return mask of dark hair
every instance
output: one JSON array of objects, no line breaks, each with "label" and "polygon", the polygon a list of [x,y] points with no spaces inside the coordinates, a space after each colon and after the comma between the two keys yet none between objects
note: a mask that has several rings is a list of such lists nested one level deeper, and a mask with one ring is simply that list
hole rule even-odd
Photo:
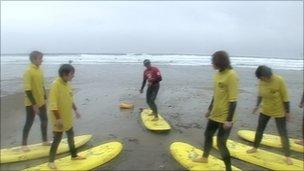
[{"label": "dark hair", "polygon": [[145,59],[143,62],[144,65],[151,64],[151,61],[149,59]]},{"label": "dark hair", "polygon": [[29,54],[30,60],[31,61],[32,61],[38,57],[39,56],[43,56],[43,53],[39,51],[33,51]]},{"label": "dark hair", "polygon": [[272,69],[269,67],[264,65],[260,65],[260,67],[259,65],[255,72],[256,77],[259,79],[261,79],[261,77],[265,77],[269,78],[271,77],[273,73],[272,74]]},{"label": "dark hair", "polygon": [[232,69],[232,67],[231,67],[228,53],[224,51],[216,51],[212,56],[212,61],[213,65],[214,65],[221,71],[225,70],[226,69]]},{"label": "dark hair", "polygon": [[61,65],[58,71],[59,76],[61,77],[65,75],[67,75],[72,72],[75,72],[75,70],[73,66],[69,64],[65,64]]}]

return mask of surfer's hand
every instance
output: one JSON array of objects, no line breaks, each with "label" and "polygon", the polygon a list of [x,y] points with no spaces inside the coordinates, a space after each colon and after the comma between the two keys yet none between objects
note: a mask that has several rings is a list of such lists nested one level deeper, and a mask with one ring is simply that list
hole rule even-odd
[{"label": "surfer's hand", "polygon": [[81,118],[81,114],[77,111],[75,111],[75,115],[77,119]]},{"label": "surfer's hand", "polygon": [[233,121],[225,121],[223,125],[224,129],[227,129],[231,128],[233,123],[231,122]]},{"label": "surfer's hand", "polygon": [[257,106],[253,109],[252,114],[256,114],[259,108],[258,106]]},{"label": "surfer's hand", "polygon": [[33,105],[32,106],[34,113],[34,114],[38,114],[39,110],[39,108],[37,104]]},{"label": "surfer's hand", "polygon": [[55,125],[59,130],[62,130],[63,128],[63,120],[61,119],[57,119]]},{"label": "surfer's hand", "polygon": [[304,103],[300,103],[298,106],[299,108],[303,108],[304,107]]}]

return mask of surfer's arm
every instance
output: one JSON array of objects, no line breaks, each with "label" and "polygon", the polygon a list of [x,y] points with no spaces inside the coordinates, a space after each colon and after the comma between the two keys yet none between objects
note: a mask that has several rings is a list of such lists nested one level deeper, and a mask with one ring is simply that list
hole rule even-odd
[{"label": "surfer's arm", "polygon": [[234,115],[237,103],[236,101],[232,102],[229,102],[228,117],[227,115],[226,121],[231,122],[233,118],[233,114]]},{"label": "surfer's arm", "polygon": [[284,105],[285,113],[290,113],[290,102],[284,102]]},{"label": "surfer's arm", "polygon": [[44,99],[47,99],[46,90],[44,86],[43,85],[44,95]]},{"label": "surfer's arm", "polygon": [[284,80],[282,78],[279,90],[282,98],[284,102],[284,107],[286,115],[287,114],[289,114],[290,110],[290,105],[288,96],[287,87]]},{"label": "surfer's arm", "polygon": [[73,110],[76,111],[77,111],[77,108],[74,102],[72,105]]},{"label": "surfer's arm", "polygon": [[213,107],[214,97],[212,97],[212,99],[208,108],[209,111],[211,111]]},{"label": "surfer's arm", "polygon": [[81,115],[77,110],[77,108],[74,102],[73,101],[72,107],[75,113],[76,117],[76,118],[80,118],[81,116]]},{"label": "surfer's arm", "polygon": [[260,96],[257,97],[256,107],[260,107],[259,106],[262,100],[262,97]]},{"label": "surfer's arm", "polygon": [[144,78],[142,83],[141,90],[143,90],[146,84],[147,79],[145,78]]},{"label": "surfer's arm", "polygon": [[26,90],[25,92],[32,105],[35,105],[36,103],[35,99],[34,98],[31,90]]}]

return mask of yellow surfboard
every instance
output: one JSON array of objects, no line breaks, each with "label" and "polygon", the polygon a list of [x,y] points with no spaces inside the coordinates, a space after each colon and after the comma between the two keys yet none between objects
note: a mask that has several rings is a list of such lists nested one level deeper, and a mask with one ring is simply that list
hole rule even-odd
[{"label": "yellow surfboard", "polygon": [[[282,148],[281,141],[280,137],[275,135],[267,134],[263,134],[263,138],[261,142],[261,144],[269,146],[278,148]],[[239,130],[237,133],[238,135],[246,140],[253,142],[254,142],[255,134],[256,133],[255,131],[245,130]],[[297,139],[290,138],[289,140],[290,144],[290,149],[295,151],[304,153],[304,146],[295,143],[295,142]]]},{"label": "yellow surfboard", "polygon": [[171,127],[163,117],[159,114],[158,113],[158,118],[160,118],[156,121],[152,121],[152,120],[154,117],[153,115],[149,115],[152,113],[152,110],[146,109],[144,109],[141,114],[141,116],[143,123],[147,129],[155,131],[163,131],[170,130],[171,128]]},{"label": "yellow surfboard", "polygon": [[[35,159],[48,156],[49,154],[50,146],[43,146],[41,142],[37,144],[30,145],[28,146],[30,150],[31,151],[26,152],[22,151],[20,146],[11,148],[1,149],[1,163],[6,163],[22,161],[33,159]],[[88,142],[92,137],[92,135],[83,135],[75,137],[74,136],[75,146],[76,148],[81,146]],[[69,151],[68,142],[67,144],[67,139],[63,139],[60,144],[58,148],[57,153],[58,154]]]},{"label": "yellow surfboard", "polygon": [[[109,161],[115,157],[122,151],[123,145],[119,142],[109,142],[89,149],[79,153],[78,154],[87,158],[83,160],[71,160],[71,157],[69,156],[55,160],[55,165],[56,163],[57,170],[82,170],[80,171],[90,170],[95,168]],[[33,171],[50,170],[48,166],[47,167],[48,162],[38,166],[25,169],[24,171]]]},{"label": "yellow surfboard", "polygon": [[[272,170],[276,170],[280,171],[285,170],[294,171],[299,170],[303,171],[304,167],[304,161],[292,158],[293,164],[294,165],[287,165],[284,160],[285,156],[270,152],[260,149],[255,153],[249,154],[246,151],[252,148],[252,146],[250,146],[230,140],[227,141],[227,146],[230,152],[231,156],[250,163]],[[216,143],[216,137],[214,137],[213,142],[213,147],[217,149],[218,149]]]},{"label": "yellow surfboard", "polygon": [[[208,163],[203,163],[193,162],[192,160],[193,158],[197,158],[198,156],[202,156],[203,152],[203,151],[190,145],[186,143],[180,142],[175,142],[170,145],[170,151],[173,156],[181,165],[189,170],[225,170],[225,166],[222,160],[219,159],[211,155],[209,155],[208,159]],[[237,168],[232,166],[233,171],[234,170],[241,170]]]}]

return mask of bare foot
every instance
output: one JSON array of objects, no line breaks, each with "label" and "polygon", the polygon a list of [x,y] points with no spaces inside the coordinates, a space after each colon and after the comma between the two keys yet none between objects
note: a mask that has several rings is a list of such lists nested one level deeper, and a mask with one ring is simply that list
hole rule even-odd
[{"label": "bare foot", "polygon": [[154,117],[151,121],[158,121],[160,119],[158,117]]},{"label": "bare foot", "polygon": [[290,157],[286,157],[285,161],[288,165],[292,165],[293,163],[291,158]]},{"label": "bare foot", "polygon": [[208,163],[208,158],[202,157],[198,158],[196,158],[192,159],[193,162],[206,163]]},{"label": "bare foot", "polygon": [[250,154],[253,153],[257,152],[257,148],[252,148],[252,149],[245,151]]},{"label": "bare foot", "polygon": [[29,147],[25,145],[23,145],[22,147],[21,145],[21,149],[23,152],[27,152],[30,151]]},{"label": "bare foot", "polygon": [[54,162],[49,162],[48,165],[49,168],[53,170],[57,170],[57,168]]},{"label": "bare foot", "polygon": [[295,141],[295,143],[300,145],[304,146],[304,138],[303,140],[299,140]]},{"label": "bare foot", "polygon": [[86,157],[78,155],[75,157],[70,158],[73,160],[82,160],[86,159]]},{"label": "bare foot", "polygon": [[42,143],[42,146],[50,146],[51,144],[51,142],[47,141],[46,141]]}]

